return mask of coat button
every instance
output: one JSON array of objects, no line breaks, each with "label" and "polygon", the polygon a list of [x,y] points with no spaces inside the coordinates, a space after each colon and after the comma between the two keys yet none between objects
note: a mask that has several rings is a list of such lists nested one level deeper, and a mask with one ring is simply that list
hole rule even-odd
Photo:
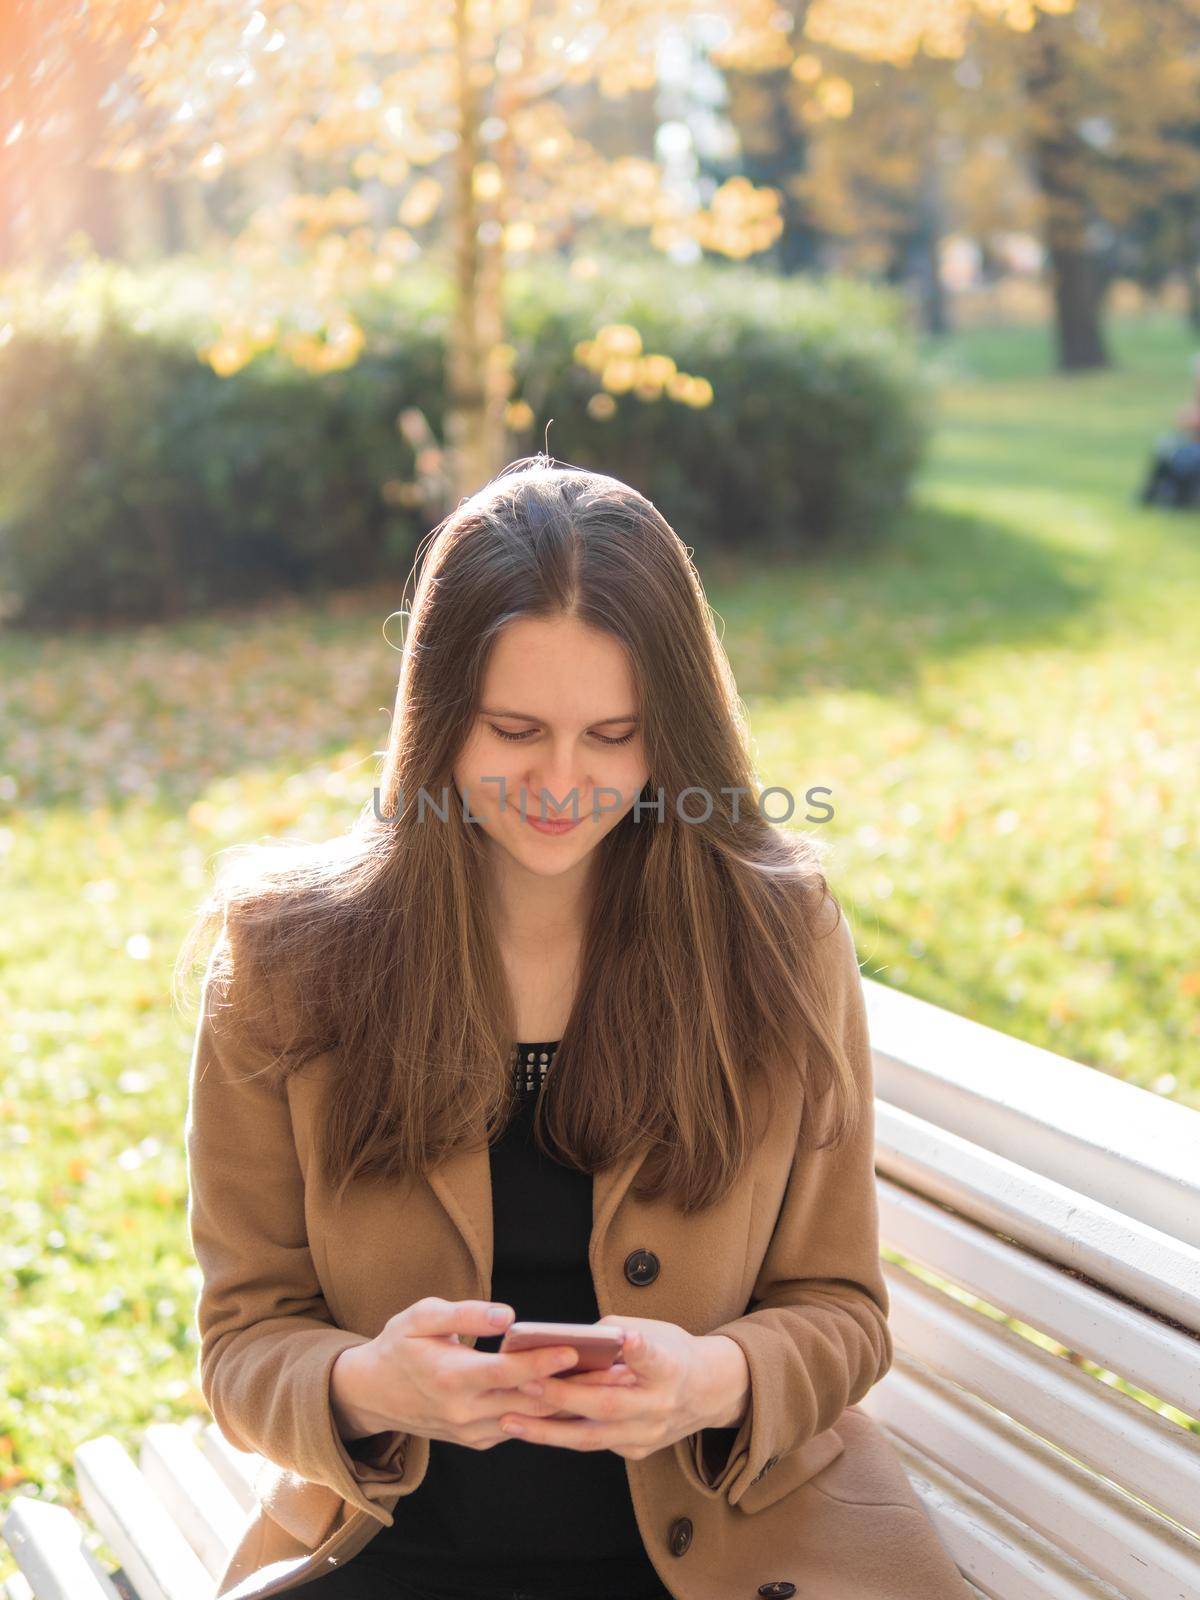
[{"label": "coat button", "polygon": [[760,1596],[769,1597],[773,1600],[787,1600],[796,1593],[796,1586],[786,1579],[762,1584],[758,1588],[757,1592]]},{"label": "coat button", "polygon": [[659,1274],[660,1264],[658,1257],[651,1251],[640,1249],[630,1253],[624,1263],[625,1276],[631,1284],[642,1286],[653,1282]]},{"label": "coat button", "polygon": [[672,1554],[676,1556],[682,1556],[692,1544],[693,1526],[691,1519],[683,1517],[677,1519],[671,1524],[668,1534],[668,1543]]}]

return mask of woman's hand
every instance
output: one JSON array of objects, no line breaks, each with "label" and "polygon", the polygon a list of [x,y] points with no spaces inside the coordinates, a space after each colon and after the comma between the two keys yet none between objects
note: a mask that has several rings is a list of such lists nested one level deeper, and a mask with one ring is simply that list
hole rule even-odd
[{"label": "woman's hand", "polygon": [[519,1384],[520,1393],[567,1411],[569,1419],[532,1413],[528,1403],[519,1410],[510,1407],[499,1419],[504,1433],[531,1441],[581,1450],[608,1449],[628,1459],[639,1459],[705,1428],[731,1426],[740,1418],[749,1399],[749,1368],[737,1342],[722,1336],[695,1336],[675,1324],[655,1319],[610,1315],[600,1319],[598,1326],[616,1326],[626,1330],[621,1362],[634,1376],[633,1384],[590,1388],[579,1383],[582,1376],[542,1377]]},{"label": "woman's hand", "polygon": [[[513,1309],[506,1306],[500,1322],[489,1318],[490,1302],[474,1300],[452,1301],[430,1295],[392,1316],[375,1339],[342,1352],[331,1369],[330,1394],[336,1426],[345,1440],[395,1429],[483,1450],[509,1437],[499,1426],[500,1415],[520,1403],[519,1384],[573,1366],[578,1356],[570,1345],[511,1353],[480,1351],[460,1343],[460,1336],[489,1336],[502,1333],[514,1317]],[[603,1372],[578,1374],[584,1388],[607,1387],[634,1381],[623,1362]],[[558,1403],[528,1404],[539,1415],[552,1415]]]}]

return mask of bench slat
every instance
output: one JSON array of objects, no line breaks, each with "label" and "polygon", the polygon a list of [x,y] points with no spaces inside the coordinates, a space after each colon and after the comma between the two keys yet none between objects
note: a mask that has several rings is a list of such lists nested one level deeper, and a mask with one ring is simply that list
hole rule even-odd
[{"label": "bench slat", "polygon": [[1200,1247],[1200,1113],[1115,1077],[872,980],[864,981],[875,1067],[875,1093],[885,1101],[1134,1218],[1167,1235]]},{"label": "bench slat", "polygon": [[113,1435],[102,1435],[79,1446],[74,1454],[79,1491],[92,1521],[121,1563],[142,1600],[212,1600],[214,1581],[123,1446]]},{"label": "bench slat", "polygon": [[1200,1590],[1200,1541],[1077,1463],[984,1402],[937,1375],[899,1349],[891,1370],[860,1403],[863,1409],[1047,1539],[1089,1571],[1112,1583],[1127,1600],[1192,1600]]},{"label": "bench slat", "polygon": [[1123,1600],[1116,1591],[985,1497],[961,1483],[932,1460],[885,1426],[884,1430],[896,1450],[913,1485],[946,1546],[968,1583],[991,1600]]},{"label": "bench slat", "polygon": [[253,1511],[258,1503],[258,1497],[254,1487],[256,1476],[263,1463],[263,1458],[259,1453],[242,1451],[227,1442],[214,1420],[203,1427],[197,1441],[203,1454],[244,1512]]},{"label": "bench slat", "polygon": [[981,1313],[889,1263],[884,1268],[891,1301],[890,1321],[895,1339],[927,1366],[973,1393],[1194,1532],[1200,1527],[1200,1437]]},{"label": "bench slat", "polygon": [[1200,1402],[1200,1340],[1107,1293],[976,1225],[900,1187],[884,1177],[877,1180],[882,1242],[1044,1332],[1066,1346],[1186,1413]]},{"label": "bench slat", "polygon": [[219,1578],[244,1529],[246,1516],[215,1470],[181,1426],[158,1422],[145,1428],[138,1456],[142,1473],[212,1577]]},{"label": "bench slat", "polygon": [[25,1594],[35,1594],[38,1600],[119,1600],[118,1591],[86,1545],[84,1526],[66,1507],[21,1494],[12,1501],[0,1532],[19,1566],[20,1578],[9,1579],[6,1588],[15,1596],[21,1593],[20,1582],[25,1582]]},{"label": "bench slat", "polygon": [[876,1165],[885,1175],[979,1223],[1007,1235],[1050,1260],[1061,1263],[1200,1333],[1200,1248],[1167,1235],[1084,1194],[1072,1190],[891,1105],[876,1100]]}]

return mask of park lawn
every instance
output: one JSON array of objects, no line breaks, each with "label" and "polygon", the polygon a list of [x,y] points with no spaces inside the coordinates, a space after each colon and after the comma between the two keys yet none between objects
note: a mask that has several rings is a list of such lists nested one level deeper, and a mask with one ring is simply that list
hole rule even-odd
[{"label": "park lawn", "polygon": [[[750,716],[760,779],[797,795],[796,817],[827,848],[827,870],[854,923],[865,974],[1199,1108],[1200,964],[1193,909],[1200,897],[1196,796],[1200,742],[1200,515],[1139,510],[1132,499],[1150,442],[1185,396],[1187,372],[1178,323],[1147,319],[1114,327],[1120,371],[1052,377],[1047,335],[1035,329],[960,334],[935,354],[943,372],[939,432],[912,504],[884,549],[865,561],[701,565]],[[399,665],[382,623],[402,599],[398,588],[112,634],[0,639],[0,848],[7,914],[0,926],[0,1009],[7,1018],[6,1069],[0,1104],[2,1259],[9,1359],[0,1440],[0,1498],[32,1487],[75,1508],[71,1450],[102,1430],[133,1443],[146,1423],[201,1412],[192,1319],[198,1276],[187,1247],[183,1126],[195,988],[174,1007],[168,989],[173,955],[221,848],[263,835],[322,836],[345,827],[372,793]],[[835,816],[805,823],[804,791],[820,785]]]},{"label": "park lawn", "polygon": [[836,818],[811,830],[830,845],[830,876],[848,901],[866,974],[1180,1101],[1200,1108],[1200,954],[1194,913],[1200,891],[1200,646],[1200,514],[1143,509],[1133,502],[1150,443],[1186,396],[1187,370],[1177,323],[1116,324],[1119,372],[1049,377],[1049,338],[1036,329],[959,336],[939,358],[947,374],[936,441],[913,508],[884,553],[851,571],[834,562],[805,570],[761,572],[714,598],[751,716],[763,778],[803,794],[811,784],[832,787]]}]

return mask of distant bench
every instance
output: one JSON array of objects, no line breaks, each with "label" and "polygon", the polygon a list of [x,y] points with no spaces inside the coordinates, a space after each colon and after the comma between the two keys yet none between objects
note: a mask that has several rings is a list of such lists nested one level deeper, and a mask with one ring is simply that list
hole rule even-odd
[{"label": "distant bench", "polygon": [[[859,1405],[886,1428],[944,1542],[970,1585],[993,1600],[1197,1600],[1200,1595],[1200,1435],[1088,1372],[1090,1362],[1192,1418],[1200,1416],[1200,1114],[869,980],[865,982],[875,1056],[878,1193],[897,1359]],[[5,1600],[210,1600],[254,1499],[254,1476],[262,1458],[232,1449],[210,1421],[148,1427],[136,1463],[111,1435],[87,1441],[73,1455],[80,1493],[94,1527],[121,1563],[106,1575],[91,1552],[98,1538],[63,1507],[18,1495],[0,1529],[21,1570],[5,1587]],[[981,1300],[1069,1353],[1058,1354],[966,1303],[960,1294]],[[959,1296],[925,1282],[914,1265],[959,1287]]]}]

